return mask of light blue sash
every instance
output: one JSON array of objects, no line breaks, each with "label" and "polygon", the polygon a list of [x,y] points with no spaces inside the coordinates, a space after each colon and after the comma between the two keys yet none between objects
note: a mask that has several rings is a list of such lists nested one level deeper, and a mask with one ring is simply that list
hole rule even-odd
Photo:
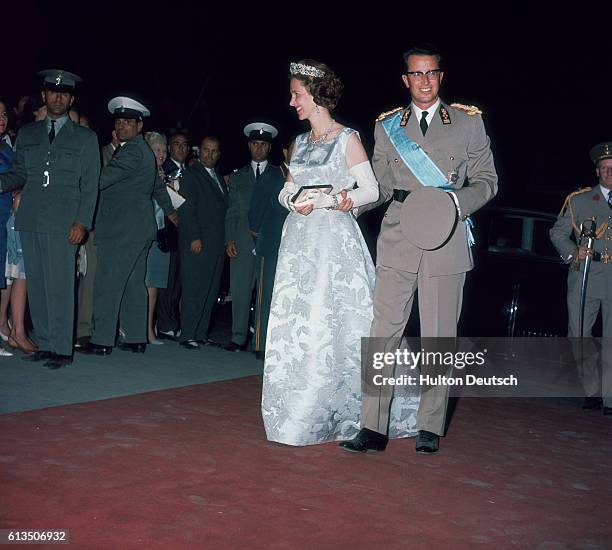
[{"label": "light blue sash", "polygon": [[[410,139],[407,135],[404,128],[399,124],[402,115],[401,111],[385,119],[381,122],[382,126],[393,145],[406,165],[423,186],[428,186],[440,188],[444,190],[452,190],[447,178],[438,167],[425,152],[420,145]],[[469,216],[466,220],[467,240],[470,248],[475,242],[471,229],[473,223]]]}]

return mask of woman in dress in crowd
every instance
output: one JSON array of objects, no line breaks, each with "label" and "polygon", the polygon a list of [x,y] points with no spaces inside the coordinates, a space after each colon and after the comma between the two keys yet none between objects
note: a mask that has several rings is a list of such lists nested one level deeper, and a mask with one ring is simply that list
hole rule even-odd
[{"label": "woman in dress in crowd", "polygon": [[[149,249],[145,281],[148,294],[148,340],[151,345],[162,345],[163,341],[157,339],[155,329],[155,313],[158,289],[167,287],[170,261],[169,253],[160,251],[158,243],[153,241]],[[163,179],[165,175],[162,167],[167,157],[167,140],[162,134],[155,132],[147,132],[144,137],[155,155],[159,176]],[[153,198],[155,214],[158,230],[164,228],[164,212]]]},{"label": "woman in dress in crowd", "polygon": [[[283,229],[269,321],[262,393],[262,411],[267,437],[272,441],[299,446],[353,438],[359,430],[361,394],[361,337],[368,337],[372,316],[372,304],[375,270],[369,251],[353,214],[360,206],[376,201],[378,197],[378,185],[357,131],[335,121],[331,114],[342,94],[343,84],[327,65],[313,60],[305,60],[290,66],[290,106],[294,108],[299,119],[309,121],[310,131],[296,137],[289,164],[289,178],[279,196],[279,201],[290,211]],[[416,436],[416,416],[418,397],[404,396],[393,401],[390,431],[392,437]],[[301,186],[330,185],[330,192],[309,191],[302,202],[294,202]]]}]

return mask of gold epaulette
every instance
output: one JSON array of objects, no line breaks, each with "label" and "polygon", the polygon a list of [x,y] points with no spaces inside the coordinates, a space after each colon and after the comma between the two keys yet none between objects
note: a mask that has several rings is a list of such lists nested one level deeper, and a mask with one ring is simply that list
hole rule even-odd
[{"label": "gold epaulette", "polygon": [[405,107],[398,107],[394,109],[386,112],[381,113],[378,117],[377,116],[376,122],[382,121],[390,115],[402,110]]},{"label": "gold epaulette", "polygon": [[478,108],[476,106],[466,105],[458,103],[453,103],[449,106],[455,109],[463,111],[467,114],[471,116],[476,115],[481,115],[482,111]]},{"label": "gold epaulette", "polygon": [[571,199],[576,196],[582,194],[586,192],[591,191],[592,187],[583,187],[567,195],[565,199],[561,209],[558,216],[561,216],[565,210],[565,209],[569,207],[569,212],[573,228],[579,235],[580,230],[577,226],[574,219],[573,211],[571,205]]}]

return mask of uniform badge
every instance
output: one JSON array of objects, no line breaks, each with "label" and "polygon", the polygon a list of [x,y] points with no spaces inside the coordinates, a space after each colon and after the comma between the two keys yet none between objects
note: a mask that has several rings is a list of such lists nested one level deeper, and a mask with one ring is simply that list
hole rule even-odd
[{"label": "uniform badge", "polygon": [[439,112],[443,125],[446,125],[451,124],[451,120],[447,109],[443,106],[441,106]]},{"label": "uniform badge", "polygon": [[400,123],[400,127],[405,127],[408,123],[411,113],[411,106],[409,106],[405,111],[402,116]]},{"label": "uniform badge", "polygon": [[[449,158],[451,169],[448,173],[447,176],[448,183],[452,186],[457,183],[459,176],[458,172],[455,168],[454,161],[455,160],[453,156],[450,156]],[[450,125],[450,120],[449,123]]]},{"label": "uniform badge", "polygon": [[62,78],[62,73],[58,74],[55,80],[56,81],[56,85],[59,86],[61,84]]}]

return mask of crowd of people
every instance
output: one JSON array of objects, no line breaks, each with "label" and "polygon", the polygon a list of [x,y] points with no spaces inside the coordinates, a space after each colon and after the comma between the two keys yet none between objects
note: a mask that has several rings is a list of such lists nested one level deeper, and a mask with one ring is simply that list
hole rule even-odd
[{"label": "crowd of people", "polygon": [[[267,161],[278,130],[265,122],[248,123],[244,130],[251,161],[225,179],[217,169],[222,143],[212,134],[201,139],[194,158],[189,136],[182,132],[142,132],[149,109],[131,97],[116,97],[107,104],[115,123],[111,142],[100,151],[95,133],[69,115],[80,77],[65,71],[44,71],[43,106],[38,122],[21,127],[13,147],[0,108],[0,134],[4,134],[0,170],[1,228],[9,228],[0,245],[8,243],[7,272],[13,291],[3,291],[0,333],[30,361],[40,361],[55,370],[73,362],[73,347],[85,354],[110,355],[119,338],[123,347],[136,353],[174,339],[187,351],[218,344],[210,338],[211,315],[218,296],[224,266],[229,259],[233,330],[227,351],[243,351],[247,348],[252,297],[256,287],[253,349],[264,362],[262,413],[268,439],[294,446],[336,441],[348,452],[384,451],[389,438],[416,435],[416,452],[435,453],[445,429],[449,386],[423,386],[416,392],[393,396],[393,387],[369,384],[375,373],[372,356],[398,349],[418,289],[421,337],[456,338],[466,274],[473,266],[469,217],[497,194],[497,175],[487,134],[478,108],[441,101],[440,90],[444,75],[439,52],[429,45],[406,51],[403,81],[411,99],[410,105],[382,114],[376,121],[374,153],[371,164],[356,131],[334,120],[333,112],[343,93],[343,82],[327,64],[308,59],[290,64],[290,105],[311,130],[294,138],[281,168]],[[358,215],[390,200],[378,238],[375,267],[356,220]],[[26,277],[35,340],[24,328]],[[387,363],[381,374],[391,378],[395,366]],[[370,335],[366,351],[362,357],[361,339]],[[78,270],[78,301],[73,303]],[[6,312],[10,300],[11,330]]]}]

